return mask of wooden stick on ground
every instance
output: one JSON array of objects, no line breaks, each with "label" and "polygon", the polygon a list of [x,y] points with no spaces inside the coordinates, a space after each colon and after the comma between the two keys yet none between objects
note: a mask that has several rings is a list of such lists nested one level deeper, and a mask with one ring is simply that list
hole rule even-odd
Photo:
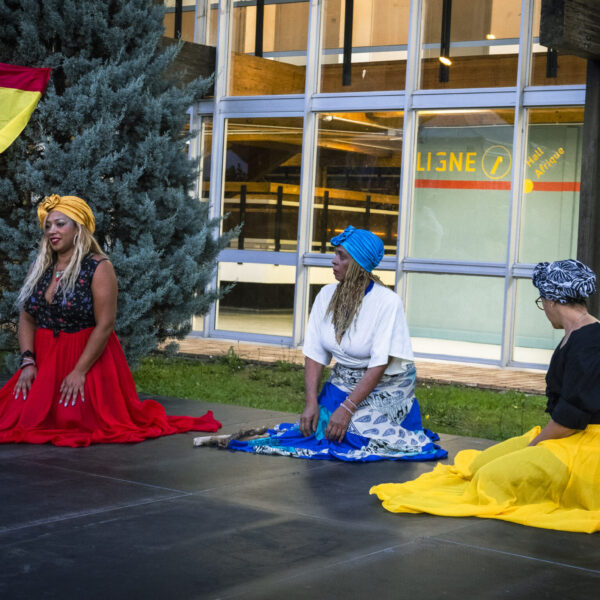
[{"label": "wooden stick on ground", "polygon": [[193,447],[210,446],[225,448],[231,440],[246,440],[262,436],[271,427],[265,426],[264,427],[244,429],[232,434],[223,434],[207,436],[201,436],[193,438]]}]

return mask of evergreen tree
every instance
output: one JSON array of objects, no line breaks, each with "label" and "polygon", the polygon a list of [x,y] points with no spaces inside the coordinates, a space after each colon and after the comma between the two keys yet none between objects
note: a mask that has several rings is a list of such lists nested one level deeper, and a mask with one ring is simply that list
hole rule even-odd
[{"label": "evergreen tree", "polygon": [[192,195],[198,165],[187,159],[186,144],[191,135],[185,133],[188,107],[200,99],[211,84],[206,78],[178,88],[168,72],[177,49],[160,50],[164,7],[147,0],[0,0],[0,62],[53,69],[49,87],[24,132],[0,157],[0,328],[3,332],[0,347],[6,347],[17,317],[14,302],[40,238],[35,206],[46,194],[77,195],[88,201],[97,218],[96,237],[112,259],[119,281],[117,330],[129,360],[134,362],[169,337],[182,338],[189,332],[191,316],[205,313],[218,294],[205,291],[216,267],[217,254],[228,242],[230,235],[218,236],[219,221],[209,220],[207,206]]}]

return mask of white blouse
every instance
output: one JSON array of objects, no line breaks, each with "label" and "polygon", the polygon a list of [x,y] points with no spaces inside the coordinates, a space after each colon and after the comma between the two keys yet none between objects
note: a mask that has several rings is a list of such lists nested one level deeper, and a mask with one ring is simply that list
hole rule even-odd
[{"label": "white blouse", "polygon": [[337,284],[330,284],[323,287],[315,299],[310,315],[303,347],[303,355],[327,367],[332,358],[346,367],[355,368],[368,368],[387,364],[390,357],[393,357],[385,373],[391,375],[401,371],[405,362],[414,360],[408,328],[401,299],[396,293],[376,283],[365,296],[358,313],[348,330],[343,335],[340,344],[337,343],[331,315],[325,316],[328,306]]}]

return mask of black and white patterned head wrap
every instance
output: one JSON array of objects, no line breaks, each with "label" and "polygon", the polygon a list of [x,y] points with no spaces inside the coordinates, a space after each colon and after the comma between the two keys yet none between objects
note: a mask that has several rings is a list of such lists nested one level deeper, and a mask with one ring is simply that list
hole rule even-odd
[{"label": "black and white patterned head wrap", "polygon": [[572,259],[551,262],[540,262],[534,268],[532,280],[533,284],[539,291],[542,298],[565,304],[571,301],[576,301],[585,299],[596,291],[596,277],[593,271],[580,261]]}]

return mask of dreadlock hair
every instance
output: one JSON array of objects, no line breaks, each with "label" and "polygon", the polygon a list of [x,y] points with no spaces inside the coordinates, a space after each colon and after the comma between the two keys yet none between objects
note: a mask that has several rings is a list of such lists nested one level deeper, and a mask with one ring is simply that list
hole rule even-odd
[{"label": "dreadlock hair", "polygon": [[335,332],[336,340],[339,344],[344,334],[348,330],[359,310],[367,287],[371,280],[381,285],[385,285],[378,276],[363,269],[355,260],[351,258],[344,279],[338,284],[330,301],[326,314],[327,315],[331,314]]},{"label": "dreadlock hair", "polygon": [[[74,240],[74,251],[70,261],[66,268],[60,281],[58,291],[62,291],[63,299],[73,290],[80,273],[82,260],[89,253],[106,256],[96,240],[87,228],[76,222],[77,233]],[[43,234],[39,247],[39,251],[28,275],[20,291],[15,305],[20,309],[32,293],[37,283],[49,266],[56,262],[57,255],[52,249],[47,236]]]}]

